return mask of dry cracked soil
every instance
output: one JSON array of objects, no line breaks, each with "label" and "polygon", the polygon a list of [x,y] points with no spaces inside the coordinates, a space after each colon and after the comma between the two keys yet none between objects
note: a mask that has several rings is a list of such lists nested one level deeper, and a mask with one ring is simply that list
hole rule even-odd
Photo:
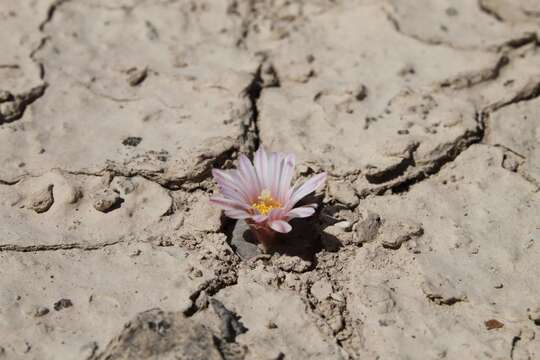
[{"label": "dry cracked soil", "polygon": [[[0,0],[0,359],[220,359],[230,360],[253,359],[540,359],[540,1],[529,0]],[[299,160],[298,179],[323,170],[330,174],[325,189],[316,195],[322,206],[312,219],[296,222],[295,229],[271,254],[261,253],[242,224],[227,220],[207,201],[216,188],[209,170],[234,167],[239,153],[252,153],[261,144],[272,150],[295,152]]]}]

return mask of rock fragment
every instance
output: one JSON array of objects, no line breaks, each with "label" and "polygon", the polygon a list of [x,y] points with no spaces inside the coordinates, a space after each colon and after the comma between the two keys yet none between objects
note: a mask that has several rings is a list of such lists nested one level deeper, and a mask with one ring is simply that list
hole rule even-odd
[{"label": "rock fragment", "polygon": [[73,306],[73,304],[71,300],[66,298],[62,298],[64,299],[61,299],[55,303],[54,304],[53,308],[55,309],[53,310],[59,311],[63,309],[68,308]]},{"label": "rock fragment", "polygon": [[13,96],[9,91],[0,91],[0,124],[7,123],[20,119],[23,115],[27,106],[43,95],[47,86],[46,83],[38,86],[34,87],[27,91]]},{"label": "rock fragment", "polygon": [[134,68],[127,70],[128,76],[127,80],[129,85],[133,87],[136,86],[140,85],[146,78],[148,73],[148,70],[146,66],[145,68],[141,69]]},{"label": "rock fragment", "polygon": [[223,359],[216,344],[215,337],[209,329],[185,317],[181,313],[165,312],[160,309],[152,309],[139,314],[135,319],[127,323],[121,333],[110,341],[106,349],[92,360],[119,359],[180,359],[203,360],[219,360]]},{"label": "rock fragment", "polygon": [[397,221],[399,222],[389,221],[383,225],[381,230],[382,244],[384,247],[392,249],[399,249],[403,243],[414,238],[423,235],[423,228],[418,224],[407,222]]},{"label": "rock fragment", "polygon": [[490,319],[490,320],[485,321],[484,326],[485,324],[486,329],[489,330],[498,329],[504,327],[504,324],[498,320],[494,319]]},{"label": "rock fragment", "polygon": [[38,306],[35,308],[34,317],[41,317],[49,313],[49,309],[46,307],[42,306]]},{"label": "rock fragment", "polygon": [[119,194],[107,188],[97,192],[93,197],[94,199],[93,205],[95,209],[103,213],[107,213],[120,207],[120,206],[123,201]]},{"label": "rock fragment", "polygon": [[254,257],[261,254],[261,251],[257,245],[256,240],[249,227],[242,219],[236,222],[232,235],[231,240],[231,245],[240,258],[246,260]]},{"label": "rock fragment", "polygon": [[126,146],[135,147],[139,145],[142,140],[142,137],[135,137],[137,136],[131,137],[132,136],[125,138],[122,142],[122,144]]},{"label": "rock fragment", "polygon": [[43,213],[49,210],[51,206],[52,206],[54,202],[53,191],[53,184],[49,184],[47,187],[37,192],[30,196],[29,203],[28,207],[33,210],[37,213]]},{"label": "rock fragment", "polygon": [[363,210],[361,213],[361,220],[356,224],[355,231],[354,241],[357,245],[370,242],[374,240],[377,236],[380,228],[382,224],[382,220],[379,215],[367,210]]}]

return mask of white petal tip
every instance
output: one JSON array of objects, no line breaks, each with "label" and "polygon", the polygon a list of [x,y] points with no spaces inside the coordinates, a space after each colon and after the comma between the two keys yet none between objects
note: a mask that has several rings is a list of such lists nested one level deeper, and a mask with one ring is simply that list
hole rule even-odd
[{"label": "white petal tip", "polygon": [[292,226],[288,223],[285,221],[280,220],[276,220],[269,223],[270,228],[271,228],[275,231],[281,233],[287,233],[291,231],[292,230]]}]

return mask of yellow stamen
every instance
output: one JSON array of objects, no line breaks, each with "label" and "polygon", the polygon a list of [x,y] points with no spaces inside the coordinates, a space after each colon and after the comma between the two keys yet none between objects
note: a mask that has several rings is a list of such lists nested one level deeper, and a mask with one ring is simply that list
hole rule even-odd
[{"label": "yellow stamen", "polygon": [[261,215],[267,215],[272,209],[277,208],[281,208],[282,204],[278,201],[272,198],[270,191],[268,189],[264,189],[258,198],[258,201],[252,204],[252,207],[258,210]]}]

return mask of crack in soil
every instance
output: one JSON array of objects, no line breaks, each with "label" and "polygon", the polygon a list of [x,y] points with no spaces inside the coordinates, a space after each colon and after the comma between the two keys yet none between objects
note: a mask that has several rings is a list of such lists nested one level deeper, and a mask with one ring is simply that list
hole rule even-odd
[{"label": "crack in soil", "polygon": [[46,18],[40,23],[38,27],[39,31],[43,32],[45,28],[46,25],[53,20],[54,15],[57,9],[63,4],[70,1],[71,0],[55,0],[49,7],[47,10]]},{"label": "crack in soil", "polygon": [[28,245],[4,244],[0,245],[0,252],[39,252],[46,251],[69,250],[79,250],[90,251],[99,250],[103,248],[119,244],[124,242],[124,240],[117,240],[115,241],[107,242],[96,244],[69,243],[67,244],[53,244],[47,245],[43,244],[39,245]]},{"label": "crack in soil", "polygon": [[249,99],[251,114],[248,124],[244,127],[244,133],[242,137],[244,142],[250,150],[250,152],[254,152],[259,147],[261,142],[258,124],[259,116],[259,112],[257,102],[261,95],[263,89],[262,68],[263,64],[261,63],[254,74],[251,83],[244,89],[243,95]]},{"label": "crack in soil", "polygon": [[480,10],[481,11],[494,19],[499,22],[504,22],[504,19],[497,13],[494,10],[487,7],[486,4],[484,4],[482,0],[478,0],[478,2],[477,3]]},{"label": "crack in soil", "polygon": [[506,48],[517,48],[532,42],[538,42],[538,37],[536,33],[530,32],[525,33],[515,38],[509,39],[498,45],[484,47],[480,46],[459,46],[447,41],[439,39],[428,39],[420,37],[420,36],[408,33],[402,30],[398,20],[394,16],[384,5],[381,9],[382,9],[386,16],[386,18],[395,30],[395,31],[404,36],[429,46],[441,46],[460,51],[474,51],[495,52],[499,52]]}]

